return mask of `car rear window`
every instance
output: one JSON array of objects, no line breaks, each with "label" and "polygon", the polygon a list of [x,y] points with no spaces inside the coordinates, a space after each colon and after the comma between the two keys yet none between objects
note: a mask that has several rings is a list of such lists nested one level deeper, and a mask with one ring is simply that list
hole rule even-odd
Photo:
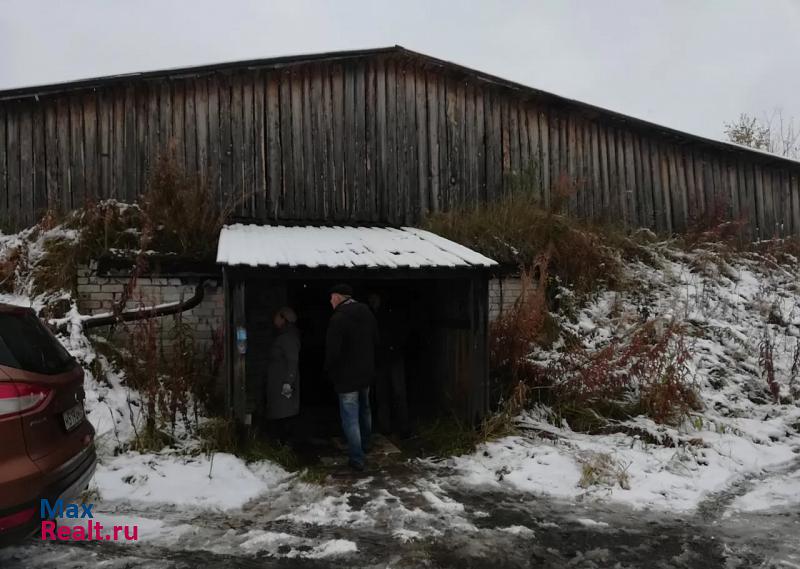
[{"label": "car rear window", "polygon": [[71,369],[75,364],[75,360],[49,331],[42,324],[32,313],[26,313],[16,314],[6,313],[0,315],[0,365],[6,366],[42,374],[57,374]]}]

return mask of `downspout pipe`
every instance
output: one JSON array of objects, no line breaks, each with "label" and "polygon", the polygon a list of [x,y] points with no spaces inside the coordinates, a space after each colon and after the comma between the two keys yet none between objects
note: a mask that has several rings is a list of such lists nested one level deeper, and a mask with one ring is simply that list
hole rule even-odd
[{"label": "downspout pipe", "polygon": [[184,301],[156,306],[125,310],[117,314],[104,314],[88,317],[82,323],[85,329],[103,326],[109,326],[122,322],[126,322],[171,315],[191,310],[200,304],[204,298],[204,286],[206,281],[204,278],[196,285],[194,295]]}]

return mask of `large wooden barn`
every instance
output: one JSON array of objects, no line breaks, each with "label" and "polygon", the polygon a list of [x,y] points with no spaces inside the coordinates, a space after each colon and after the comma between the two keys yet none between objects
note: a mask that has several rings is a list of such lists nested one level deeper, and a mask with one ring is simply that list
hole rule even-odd
[{"label": "large wooden barn", "polygon": [[[103,198],[135,202],[157,157],[169,151],[188,172],[196,172],[213,190],[221,205],[235,204],[235,222],[272,226],[250,246],[287,251],[316,261],[310,265],[290,257],[267,263],[219,251],[224,270],[228,363],[227,399],[230,411],[245,418],[249,387],[264,365],[255,355],[238,350],[230,327],[249,329],[251,343],[268,332],[270,311],[283,302],[306,303],[309,341],[321,324],[325,287],[338,278],[350,280],[363,292],[378,288],[390,296],[422,299],[430,319],[427,330],[445,357],[431,354],[425,365],[434,370],[408,391],[426,392],[426,385],[435,385],[435,401],[472,420],[487,408],[487,284],[491,261],[469,252],[430,259],[423,254],[431,244],[452,255],[455,244],[406,232],[428,213],[489,201],[523,185],[548,205],[565,179],[575,188],[567,207],[575,215],[618,220],[629,228],[648,227],[663,233],[678,232],[704,216],[722,214],[747,221],[753,237],[800,234],[800,162],[687,134],[534,89],[398,47],[390,48],[276,58],[110,77],[0,92],[0,220],[7,229],[32,225],[46,209],[70,210]],[[285,240],[287,226],[307,226],[309,233],[325,225],[348,226],[337,254],[320,263],[312,243],[299,251]],[[377,246],[381,262],[369,264],[352,259]],[[249,234],[245,226],[236,226],[222,242]],[[396,230],[402,234],[371,234],[365,227]],[[309,376],[317,374],[317,359],[309,358]]]},{"label": "large wooden barn", "polygon": [[545,203],[561,173],[579,180],[580,190],[569,205],[576,214],[614,217],[632,227],[645,226],[661,231],[679,231],[709,210],[723,208],[732,216],[746,218],[757,235],[800,234],[800,163],[775,156],[683,133],[524,86],[401,48],[391,48],[287,57],[118,76],[0,92],[0,215],[7,226],[31,225],[45,208],[72,209],[90,200],[109,198],[131,201],[141,192],[144,178],[154,159],[172,143],[184,165],[206,177],[224,203],[235,198],[239,217],[271,222],[281,221],[414,224],[424,213],[496,198],[511,186],[515,174],[532,171]]}]

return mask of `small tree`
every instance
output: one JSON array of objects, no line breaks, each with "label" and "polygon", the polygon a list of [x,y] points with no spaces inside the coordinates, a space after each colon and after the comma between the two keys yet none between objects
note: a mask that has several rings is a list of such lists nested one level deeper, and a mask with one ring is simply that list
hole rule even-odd
[{"label": "small tree", "polygon": [[796,125],[793,118],[786,119],[780,109],[776,109],[769,117],[765,114],[763,118],[758,118],[743,112],[736,121],[724,123],[724,131],[729,141],[753,148],[787,157],[800,159],[800,125]]}]

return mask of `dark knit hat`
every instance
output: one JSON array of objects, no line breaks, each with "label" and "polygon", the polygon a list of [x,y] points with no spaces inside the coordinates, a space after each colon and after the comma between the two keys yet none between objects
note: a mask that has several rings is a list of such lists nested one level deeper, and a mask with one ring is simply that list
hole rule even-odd
[{"label": "dark knit hat", "polygon": [[329,294],[339,294],[345,296],[353,296],[353,289],[349,284],[341,283],[334,286],[330,289]]}]

